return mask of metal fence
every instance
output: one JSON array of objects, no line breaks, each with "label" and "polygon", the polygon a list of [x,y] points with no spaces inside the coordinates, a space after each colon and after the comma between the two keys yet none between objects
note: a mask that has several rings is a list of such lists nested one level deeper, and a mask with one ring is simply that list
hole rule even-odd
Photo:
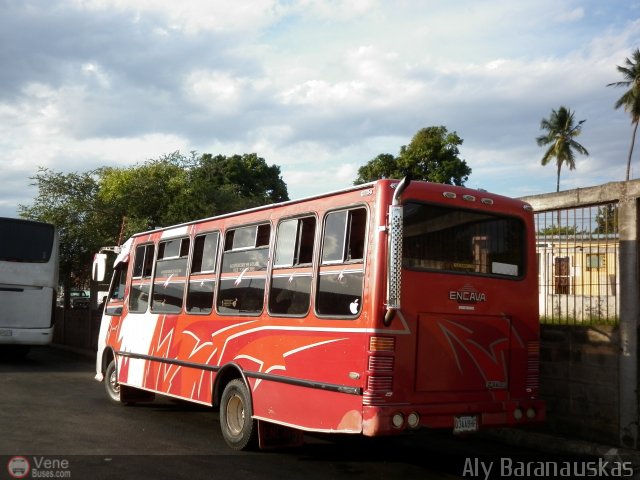
[{"label": "metal fence", "polygon": [[537,244],[540,319],[542,323],[578,325],[617,324],[619,317],[619,251],[618,206],[617,202],[603,204],[537,212],[535,216]]}]

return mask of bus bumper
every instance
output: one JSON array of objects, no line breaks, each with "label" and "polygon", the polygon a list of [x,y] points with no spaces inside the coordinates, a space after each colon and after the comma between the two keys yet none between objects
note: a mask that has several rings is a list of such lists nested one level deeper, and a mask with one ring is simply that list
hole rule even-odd
[{"label": "bus bumper", "polygon": [[0,327],[0,345],[47,345],[51,343],[53,338],[54,326],[47,328],[36,328],[30,329],[6,328]]},{"label": "bus bumper", "polygon": [[417,429],[424,427],[431,428],[451,429],[456,433],[468,433],[491,427],[514,427],[539,424],[545,420],[546,416],[545,402],[541,400],[524,400],[485,404],[460,404],[396,406],[363,406],[363,435],[370,436],[391,435],[400,433],[406,430]]}]

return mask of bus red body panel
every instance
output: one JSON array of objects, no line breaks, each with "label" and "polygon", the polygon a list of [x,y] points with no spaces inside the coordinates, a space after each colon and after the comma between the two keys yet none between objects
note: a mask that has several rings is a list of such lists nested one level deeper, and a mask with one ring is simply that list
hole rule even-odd
[{"label": "bus red body panel", "polygon": [[254,420],[310,431],[387,435],[418,427],[448,428],[461,433],[485,427],[529,424],[544,421],[544,404],[538,398],[539,326],[534,228],[532,213],[523,202],[483,192],[438,184],[412,182],[401,195],[404,212],[401,305],[386,326],[390,236],[387,215],[397,181],[383,180],[332,194],[245,211],[136,235],[121,248],[99,338],[98,379],[104,372],[103,350],[112,349],[116,355],[120,384],[205,404],[218,404],[225,385],[232,378],[244,378],[250,393]]}]

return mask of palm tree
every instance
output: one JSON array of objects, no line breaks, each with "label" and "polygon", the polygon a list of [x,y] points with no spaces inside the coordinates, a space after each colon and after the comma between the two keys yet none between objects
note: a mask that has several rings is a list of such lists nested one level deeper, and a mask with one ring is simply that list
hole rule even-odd
[{"label": "palm tree", "polygon": [[631,87],[619,98],[615,104],[615,110],[623,106],[625,110],[631,115],[632,123],[633,127],[632,138],[628,156],[626,175],[627,182],[630,177],[630,167],[637,129],[640,118],[640,49],[636,49],[632,55],[632,60],[625,58],[625,66],[617,66],[617,70],[622,74],[625,80],[608,84],[607,86],[624,87]]},{"label": "palm tree", "polygon": [[539,146],[543,146],[550,145],[546,151],[541,161],[542,165],[546,165],[554,158],[556,159],[557,169],[557,187],[556,191],[559,191],[560,173],[563,163],[567,165],[571,171],[575,169],[574,150],[578,151],[581,154],[588,156],[588,152],[581,144],[573,139],[581,133],[581,126],[586,120],[580,120],[576,126],[574,123],[574,113],[562,105],[558,110],[552,110],[550,117],[541,121],[540,128],[547,131],[547,134],[535,138]]}]

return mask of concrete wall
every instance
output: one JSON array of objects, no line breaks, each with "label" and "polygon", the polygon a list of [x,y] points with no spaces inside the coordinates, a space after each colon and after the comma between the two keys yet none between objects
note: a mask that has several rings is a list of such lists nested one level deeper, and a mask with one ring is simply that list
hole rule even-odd
[{"label": "concrete wall", "polygon": [[618,328],[610,326],[594,327],[550,325],[543,325],[541,329],[541,395],[547,402],[547,422],[543,429],[550,432],[612,445],[618,445],[620,420],[618,396],[619,388],[618,354],[620,349]]}]

